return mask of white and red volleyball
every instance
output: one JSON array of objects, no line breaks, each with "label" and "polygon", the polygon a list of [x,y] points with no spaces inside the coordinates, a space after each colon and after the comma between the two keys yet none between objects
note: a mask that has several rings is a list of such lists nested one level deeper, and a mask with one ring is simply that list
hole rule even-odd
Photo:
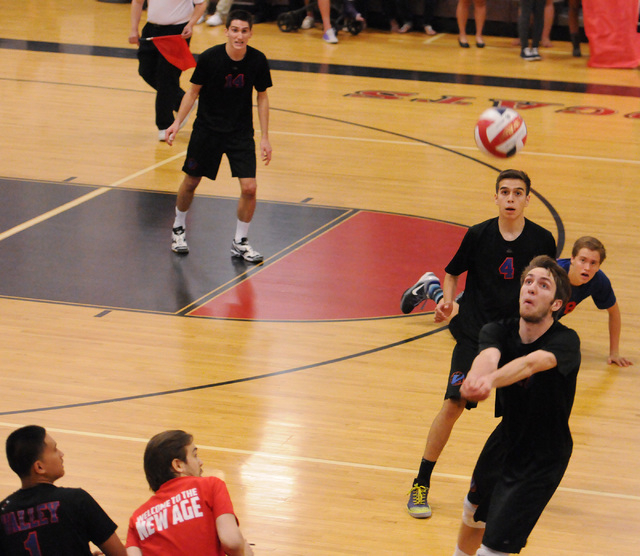
[{"label": "white and red volleyball", "polygon": [[482,113],[475,127],[475,140],[478,148],[487,154],[501,158],[507,158],[513,156],[523,148],[527,138],[527,129],[523,119],[514,109],[499,107],[494,107],[486,110]]}]

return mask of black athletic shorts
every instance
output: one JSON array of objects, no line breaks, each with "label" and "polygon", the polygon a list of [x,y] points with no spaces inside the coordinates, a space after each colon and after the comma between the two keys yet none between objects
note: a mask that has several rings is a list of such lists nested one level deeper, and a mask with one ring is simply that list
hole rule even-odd
[{"label": "black athletic shorts", "polygon": [[[478,353],[478,341],[473,341],[466,335],[460,332],[456,326],[455,317],[450,324],[450,331],[456,340],[456,344],[452,352],[450,372],[445,393],[445,399],[460,399],[460,388],[464,379],[468,373],[474,360]],[[477,407],[477,402],[466,401],[466,409],[471,409]]]},{"label": "black athletic shorts", "polygon": [[478,506],[473,519],[487,523],[482,543],[496,551],[518,554],[525,545],[530,534],[544,509],[559,485],[569,462],[570,452],[566,455],[559,454],[556,461],[541,461],[536,459],[535,454],[509,454],[509,446],[505,442],[499,425],[488,439],[476,464],[473,474],[468,498],[471,503]]},{"label": "black athletic shorts", "polygon": [[212,180],[216,178],[223,153],[227,155],[233,177],[244,178],[254,178],[256,174],[256,161],[255,142],[253,136],[217,133],[201,129],[193,129],[189,143],[186,158],[182,170],[187,174],[194,177],[206,177]]}]

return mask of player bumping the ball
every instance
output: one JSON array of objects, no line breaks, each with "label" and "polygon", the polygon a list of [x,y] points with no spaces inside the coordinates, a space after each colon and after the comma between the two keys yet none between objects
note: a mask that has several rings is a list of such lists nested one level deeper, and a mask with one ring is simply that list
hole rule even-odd
[{"label": "player bumping the ball", "polygon": [[483,325],[489,322],[518,316],[519,280],[521,273],[535,256],[544,255],[556,258],[556,241],[549,231],[525,218],[524,212],[530,201],[531,180],[525,172],[513,169],[501,171],[496,180],[494,200],[498,208],[498,216],[469,228],[455,254],[445,269],[445,276],[442,286],[443,296],[437,300],[436,321],[446,320],[451,316],[458,282],[461,275],[467,272],[465,293],[460,302],[458,314],[451,319],[449,328],[456,342],[452,355],[443,404],[431,425],[417,476],[412,484],[407,505],[409,514],[416,518],[428,518],[432,514],[427,499],[433,469],[448,440],[454,425],[465,409],[475,408],[477,403],[464,398],[459,390],[478,351],[478,335]]},{"label": "player bumping the ball", "polygon": [[559,323],[557,318],[569,298],[571,287],[567,274],[551,257],[541,256],[535,258],[523,273],[519,299],[520,317],[486,324],[480,331],[479,349],[460,391],[468,400],[483,401],[496,389],[496,409],[501,421],[486,442],[473,471],[471,486],[463,505],[463,515],[454,556],[504,556],[521,551],[540,516],[559,485],[570,460],[573,444],[568,421],[575,396],[577,376],[581,361],[579,336],[574,331]]}]

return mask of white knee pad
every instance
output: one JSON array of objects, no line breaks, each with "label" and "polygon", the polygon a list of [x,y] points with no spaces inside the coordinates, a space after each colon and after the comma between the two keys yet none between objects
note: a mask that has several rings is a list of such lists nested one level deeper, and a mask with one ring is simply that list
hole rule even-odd
[{"label": "white knee pad", "polygon": [[469,498],[465,496],[463,507],[462,522],[469,527],[473,528],[484,529],[486,526],[485,522],[477,521],[474,520],[474,516],[477,506],[473,505],[468,499]]},{"label": "white knee pad", "polygon": [[483,544],[482,544],[478,551],[477,550],[476,556],[509,556],[508,553],[501,552],[493,550],[487,547]]}]

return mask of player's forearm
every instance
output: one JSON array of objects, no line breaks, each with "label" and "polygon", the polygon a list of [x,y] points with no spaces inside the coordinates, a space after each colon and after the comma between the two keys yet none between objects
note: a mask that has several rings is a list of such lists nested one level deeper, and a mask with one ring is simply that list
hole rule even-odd
[{"label": "player's forearm", "polygon": [[197,24],[198,20],[201,18],[205,11],[206,7],[206,2],[195,5],[193,14],[191,18],[188,23],[192,27]]},{"label": "player's forearm", "polygon": [[131,34],[137,34],[139,30],[139,26],[141,18],[142,11],[143,5],[143,0],[132,0],[131,7]]},{"label": "player's forearm", "polygon": [[609,332],[610,354],[618,354],[621,334],[621,316],[619,308],[616,302],[616,304],[608,310],[609,318]]},{"label": "player's forearm", "polygon": [[468,373],[466,378],[477,378],[488,375],[497,370],[501,354],[498,349],[491,347],[483,350],[476,356]]},{"label": "player's forearm", "polygon": [[176,115],[175,121],[180,125],[184,120],[190,112],[199,94],[199,89],[196,90],[193,86],[185,93],[182,99],[179,109]]},{"label": "player's forearm", "polygon": [[265,91],[264,93],[258,93],[257,101],[258,113],[259,122],[261,131],[261,135],[263,139],[268,139],[269,129],[269,101],[268,96]]},{"label": "player's forearm", "polygon": [[457,288],[457,284],[460,276],[456,276],[446,273],[442,284],[443,296],[443,303],[450,303],[454,301]]},{"label": "player's forearm", "polygon": [[555,357],[552,353],[542,350],[538,350],[527,355],[513,360],[497,370],[490,373],[489,378],[492,384],[493,388],[497,388],[507,386],[516,383],[529,377],[536,373],[551,369],[557,365],[557,361]]}]

